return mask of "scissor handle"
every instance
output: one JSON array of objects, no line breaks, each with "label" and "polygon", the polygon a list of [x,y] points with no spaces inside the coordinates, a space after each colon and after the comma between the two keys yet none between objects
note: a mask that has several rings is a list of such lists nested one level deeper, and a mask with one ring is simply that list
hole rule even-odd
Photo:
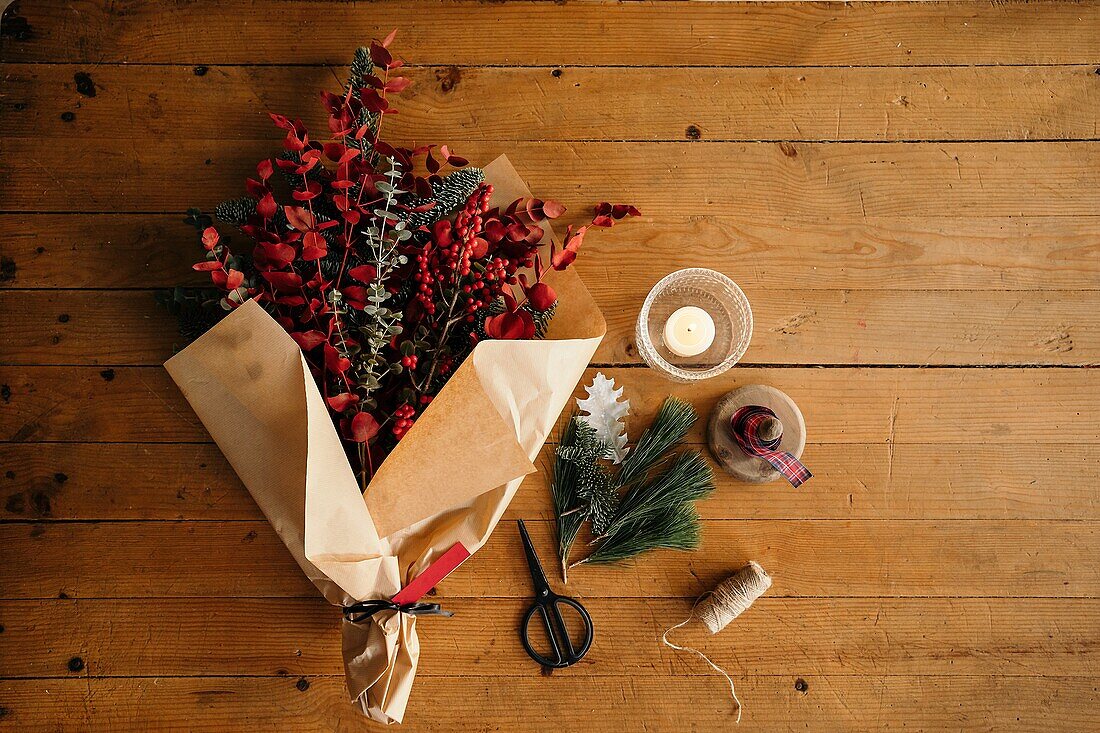
[{"label": "scissor handle", "polygon": [[[551,596],[532,605],[525,614],[520,632],[521,642],[530,657],[544,666],[552,668],[562,668],[570,666],[581,660],[589,650],[594,637],[592,620],[586,609],[579,603],[571,598],[551,594]],[[558,608],[558,604],[568,605],[578,612],[585,626],[584,634],[579,648],[574,647],[569,631]],[[540,614],[554,658],[550,658],[541,654],[532,646],[529,633],[529,626],[532,618],[536,613]]]}]

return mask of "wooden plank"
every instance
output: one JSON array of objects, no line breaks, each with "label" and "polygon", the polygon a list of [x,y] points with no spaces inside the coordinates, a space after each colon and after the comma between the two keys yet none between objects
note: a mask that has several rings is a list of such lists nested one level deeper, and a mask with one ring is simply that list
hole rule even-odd
[{"label": "wooden plank", "polygon": [[[983,291],[900,291],[780,290],[743,285],[753,309],[754,339],[743,361],[756,364],[1015,365],[1088,365],[1100,363],[1100,291],[989,292]],[[160,365],[181,346],[176,318],[156,304],[152,291],[7,291],[0,291],[0,330],[6,337],[0,348],[0,363],[14,365]],[[606,271],[606,258],[590,261],[586,281],[607,320],[608,332],[592,361],[597,363],[642,364],[635,342],[635,320],[651,283],[640,280],[627,284],[615,273]],[[126,337],[104,338],[104,334],[122,334]]]},{"label": "wooden plank", "polygon": [[[871,68],[688,69],[586,68],[413,67],[406,72],[414,84],[396,100],[400,114],[386,123],[390,134],[403,139],[540,140],[844,140],[849,141],[1095,139],[1100,118],[1100,98],[1093,66]],[[321,89],[338,89],[347,73],[345,67],[215,66],[199,77],[191,67],[134,65],[112,66],[9,64],[3,76],[8,103],[0,107],[0,126],[9,136],[60,139],[110,137],[123,130],[128,138],[198,140],[271,137],[273,127],[265,109],[302,119],[312,128],[325,129],[327,117],[315,93]],[[74,119],[61,119],[65,110],[75,113]]]},{"label": "wooden plank", "polygon": [[[814,480],[794,492],[782,481],[761,486],[739,483],[723,471],[716,471],[716,499],[699,504],[701,516],[712,519],[1100,519],[1100,499],[1094,487],[1100,482],[1100,445],[1031,442],[1019,445],[844,445],[810,443],[803,457],[814,473]],[[214,444],[114,444],[0,443],[0,519],[81,520],[258,520],[264,518]],[[506,518],[552,518],[544,468],[521,488],[506,513]],[[534,464],[545,468],[552,456],[553,446],[547,446]]]},{"label": "wooden plank", "polygon": [[[795,599],[764,597],[718,637],[696,623],[674,633],[673,640],[700,649],[731,674],[797,676],[801,674],[937,675],[954,676],[977,674],[1095,676],[1100,668],[1098,599]],[[343,670],[340,649],[340,613],[319,599],[161,599],[152,611],[148,600],[93,600],[7,601],[0,603],[2,676],[6,677],[71,678],[68,662],[78,655],[90,676],[339,675]],[[594,599],[586,604],[598,631],[591,651],[578,665],[554,674],[587,678],[626,675],[653,677],[712,675],[708,667],[659,644],[661,632],[687,617],[690,599]],[[445,604],[456,616],[445,622],[420,621],[417,625],[421,642],[420,677],[433,677],[457,672],[476,677],[523,677],[534,670],[516,637],[517,625],[528,605],[527,599],[453,599]]]},{"label": "wooden plank", "polygon": [[[1100,217],[1008,217],[834,218],[828,221],[801,219],[793,211],[791,218],[764,218],[742,215],[691,215],[645,216],[607,239],[591,236],[577,265],[584,277],[597,282],[612,261],[621,287],[633,290],[647,289],[664,272],[702,263],[729,274],[743,285],[762,291],[772,289],[987,290],[1094,290],[1100,287]],[[143,288],[205,283],[206,277],[190,270],[198,246],[192,229],[176,214],[0,214],[0,288]]]},{"label": "wooden plank", "polygon": [[[1100,525],[1087,521],[850,521],[704,520],[702,545],[697,553],[658,552],[633,567],[583,566],[569,573],[569,591],[581,597],[693,597],[711,588],[751,558],[776,571],[772,596],[1094,597],[1100,593],[1100,568],[1092,561],[1100,548]],[[267,522],[211,522],[41,523],[0,524],[0,538],[8,568],[0,582],[0,599],[114,597],[255,596],[260,597],[313,597],[316,593]],[[479,561],[467,563],[447,579],[440,596],[528,597],[530,580],[515,527],[503,526],[478,553]],[[527,525],[549,568],[554,555],[551,522],[532,522]],[[573,558],[583,558],[583,547],[576,547]]]},{"label": "wooden plank", "polygon": [[[346,8],[335,14],[331,5],[317,0],[292,3],[273,13],[263,1],[239,0],[232,3],[203,0],[182,6],[121,7],[105,1],[23,3],[16,16],[26,21],[27,33],[4,38],[2,61],[105,63],[165,62],[194,64],[345,63],[349,49],[400,28],[396,51],[420,64],[789,65],[873,65],[1095,63],[1095,39],[1100,31],[1100,13],[1091,4],[1047,3],[1039,14],[1028,4],[913,3],[787,4],[659,2],[608,4],[571,1],[566,7],[542,2],[495,4],[405,1]],[[301,29],[306,35],[296,39],[287,29]],[[463,28],[458,33],[440,34],[446,28]],[[226,18],[226,22],[210,23],[212,17]]]},{"label": "wooden plank", "polygon": [[[451,140],[454,148],[475,161],[489,161],[505,151],[535,193],[559,199],[579,215],[595,203],[594,198],[633,203],[649,216],[740,212],[744,215],[781,216],[796,210],[804,217],[939,216],[1095,215],[1100,201],[1100,142],[972,143],[511,143],[507,145]],[[43,146],[38,138],[7,138],[0,142],[0,198],[6,211],[128,212],[183,211],[192,206],[208,209],[225,198],[243,195],[243,179],[254,172],[255,162],[282,149],[271,140],[221,141],[147,141],[135,147],[129,140],[99,139],[91,156],[87,139]],[[628,241],[632,235],[605,233],[607,240]]]},{"label": "wooden plank", "polygon": [[[745,706],[741,722],[754,730],[779,731],[795,728],[842,732],[875,729],[892,723],[925,731],[965,732],[1010,729],[1015,731],[1086,730],[1095,722],[1100,703],[1096,679],[1048,677],[921,677],[827,676],[808,674],[798,677],[736,677],[737,691]],[[349,701],[342,678],[287,678],[174,678],[35,680],[0,680],[6,722],[19,729],[68,731],[140,729],[238,731],[241,727],[325,731],[364,728],[368,723]],[[402,730],[437,732],[552,729],[570,733],[603,729],[612,721],[618,730],[679,731],[687,723],[699,730],[725,730],[733,724],[732,702],[721,677],[705,685],[694,677],[594,679],[586,683],[583,696],[577,696],[577,681],[556,673],[545,680],[536,674],[501,685],[499,680],[464,677],[420,679],[414,689]]]},{"label": "wooden plank", "polygon": [[[970,443],[1015,445],[1036,441],[1037,436],[1053,436],[1067,444],[1100,442],[1100,428],[1092,417],[1100,411],[1100,396],[1090,369],[908,369],[904,368],[832,369],[796,368],[765,369],[744,367],[695,385],[673,384],[651,370],[607,367],[599,370],[623,384],[634,409],[631,425],[646,425],[668,393],[689,400],[704,415],[724,393],[743,384],[766,383],[787,392],[805,413],[812,441],[827,443]],[[4,408],[0,413],[0,442],[208,442],[207,434],[164,370],[157,367],[0,367],[0,389]],[[701,427],[697,426],[690,439],[701,442]],[[591,368],[583,379],[590,380],[597,370]]]}]

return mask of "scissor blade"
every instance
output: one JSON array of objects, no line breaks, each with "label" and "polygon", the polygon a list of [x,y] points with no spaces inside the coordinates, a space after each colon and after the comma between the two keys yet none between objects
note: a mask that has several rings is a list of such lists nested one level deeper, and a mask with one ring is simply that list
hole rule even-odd
[{"label": "scissor blade", "polygon": [[548,581],[542,568],[541,563],[535,551],[534,547],[523,520],[519,519],[517,521],[526,556],[533,582],[536,595],[540,597],[548,596],[550,591]]}]

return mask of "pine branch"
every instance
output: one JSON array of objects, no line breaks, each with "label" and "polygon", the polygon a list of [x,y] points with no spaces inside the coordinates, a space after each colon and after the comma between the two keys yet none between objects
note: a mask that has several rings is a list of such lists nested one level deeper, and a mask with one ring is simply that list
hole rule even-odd
[{"label": "pine branch", "polygon": [[632,532],[636,525],[679,505],[690,503],[708,496],[714,489],[712,470],[702,455],[694,450],[678,454],[670,467],[626,492],[608,528],[599,539],[613,540],[616,536]]},{"label": "pine branch", "polygon": [[644,478],[647,473],[665,459],[667,452],[681,442],[697,419],[697,415],[693,407],[688,403],[670,396],[666,398],[653,422],[644,432],[633,449],[622,463],[618,476],[620,485],[625,487],[633,484]]},{"label": "pine branch", "polygon": [[557,518],[558,550],[563,572],[563,580],[567,580],[568,555],[584,520],[584,514],[578,510],[582,504],[577,493],[577,466],[575,462],[562,455],[562,449],[575,446],[576,441],[577,421],[571,417],[562,428],[559,435],[559,447],[556,452],[550,488]]},{"label": "pine branch", "polygon": [[632,526],[631,531],[610,536],[599,544],[591,555],[569,566],[574,567],[583,563],[600,564],[617,562],[631,558],[648,551],[658,549],[695,550],[700,542],[700,525],[698,515],[692,503],[689,502],[665,508],[655,514],[647,516]]}]

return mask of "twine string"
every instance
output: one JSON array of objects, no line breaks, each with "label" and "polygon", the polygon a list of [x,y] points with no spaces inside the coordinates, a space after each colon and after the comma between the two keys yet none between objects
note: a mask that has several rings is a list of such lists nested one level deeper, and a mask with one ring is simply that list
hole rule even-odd
[{"label": "twine string", "polygon": [[753,561],[726,579],[713,590],[704,593],[696,599],[691,611],[685,620],[667,629],[662,636],[662,642],[674,650],[691,652],[699,657],[713,669],[723,675],[729,684],[732,696],[737,708],[737,724],[741,721],[742,705],[736,693],[734,681],[728,673],[697,649],[676,644],[668,639],[669,634],[696,619],[705,625],[712,635],[719,632],[751,606],[755,600],[764,594],[772,584],[771,578],[758,563]]}]

